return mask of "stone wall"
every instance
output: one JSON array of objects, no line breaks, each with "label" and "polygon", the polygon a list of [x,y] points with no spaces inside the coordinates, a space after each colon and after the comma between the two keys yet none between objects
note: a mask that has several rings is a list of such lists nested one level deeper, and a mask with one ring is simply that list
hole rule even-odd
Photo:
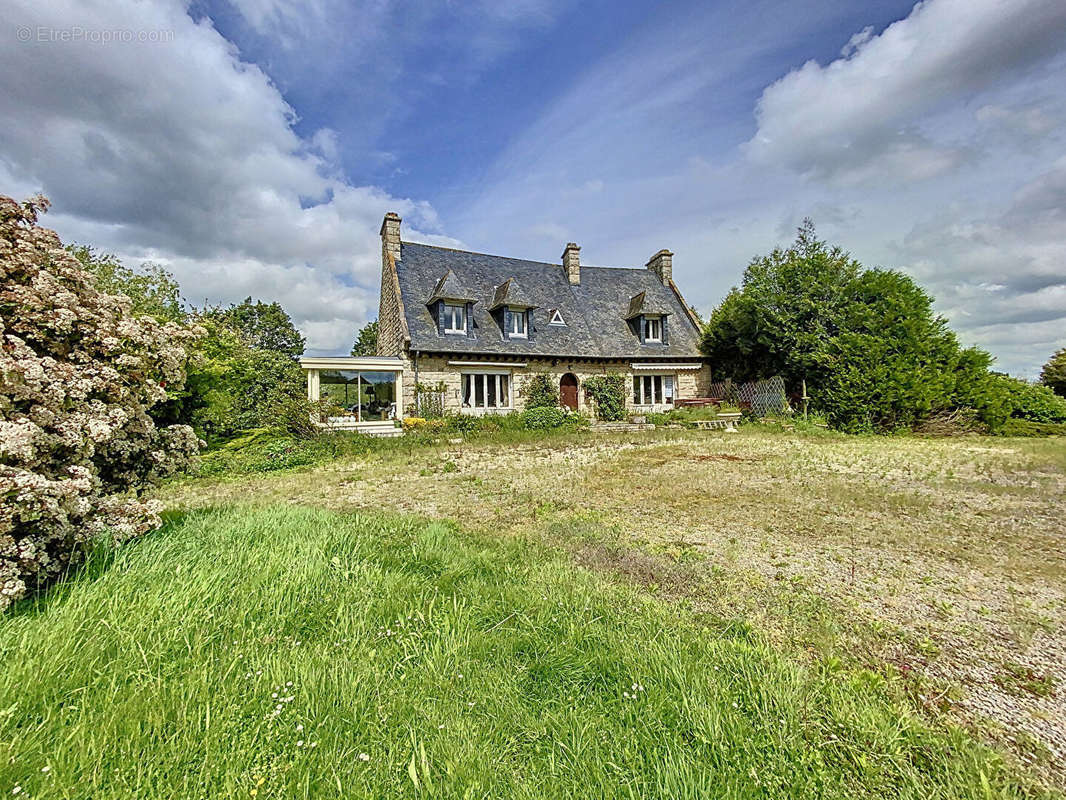
[{"label": "stone wall", "polygon": [[709,365],[704,365],[700,370],[679,372],[677,377],[678,385],[678,398],[706,397],[710,395],[711,384],[711,371]]},{"label": "stone wall", "polygon": [[401,356],[405,347],[406,329],[402,313],[398,278],[392,256],[383,243],[382,254],[382,266],[379,303],[377,356]]},{"label": "stone wall", "polygon": [[[587,361],[558,359],[539,359],[530,359],[524,362],[528,366],[485,366],[484,371],[509,372],[511,376],[514,410],[520,411],[525,409],[525,388],[530,376],[536,373],[547,373],[557,387],[562,376],[569,372],[576,376],[578,383],[578,411],[591,414],[592,410],[587,403],[583,387],[586,379],[595,375],[622,374],[626,377],[625,390],[627,407],[632,406],[632,374],[629,361],[599,363]],[[449,365],[449,361],[474,361],[478,359],[466,356],[418,356],[418,382],[425,386],[443,384],[445,393],[444,402],[446,412],[461,412],[461,376],[464,371],[477,371],[478,367]],[[706,365],[697,371],[676,371],[677,398],[707,396],[710,384],[710,368]],[[407,362],[404,377],[404,414],[413,414],[415,378],[414,362],[406,352],[403,356]]]}]

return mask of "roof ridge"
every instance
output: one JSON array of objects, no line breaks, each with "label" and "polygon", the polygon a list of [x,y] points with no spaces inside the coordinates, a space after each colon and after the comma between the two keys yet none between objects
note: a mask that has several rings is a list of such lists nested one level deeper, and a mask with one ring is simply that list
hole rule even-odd
[{"label": "roof ridge", "polygon": [[[511,261],[516,261],[543,266],[556,267],[562,267],[561,262],[543,262],[532,259],[466,250],[420,242],[402,241],[401,244],[407,244],[470,255],[476,255],[491,258],[505,259]],[[616,267],[592,265],[582,263],[579,267],[583,270],[588,269],[639,272],[645,271],[647,267]]]}]

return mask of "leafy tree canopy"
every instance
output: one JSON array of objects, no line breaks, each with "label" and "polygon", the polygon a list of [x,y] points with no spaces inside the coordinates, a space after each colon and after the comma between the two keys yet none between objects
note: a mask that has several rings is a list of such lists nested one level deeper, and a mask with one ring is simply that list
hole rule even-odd
[{"label": "leafy tree canopy", "polygon": [[366,324],[358,333],[356,340],[352,348],[351,353],[352,357],[365,356],[373,356],[377,354],[378,331],[378,320]]},{"label": "leafy tree canopy", "polygon": [[934,414],[962,406],[975,409],[989,427],[999,426],[1010,413],[1006,390],[992,381],[987,369],[992,359],[983,351],[962,348],[944,319],[933,312],[931,297],[908,276],[892,270],[866,269],[846,252],[817,238],[813,224],[806,219],[793,245],[753,259],[745,271],[741,287],[734,289],[711,315],[700,343],[719,373],[743,381],[779,374],[793,387],[806,379],[813,404],[841,429],[886,431],[912,426]]},{"label": "leafy tree canopy", "polygon": [[733,290],[713,313],[704,331],[702,346],[705,352],[714,356],[716,368],[742,381],[780,374],[790,383],[822,374],[826,371],[826,346],[840,330],[847,307],[846,296],[850,282],[861,273],[862,267],[839,247],[831,247],[816,238],[813,222],[805,220],[793,245],[787,249],[776,248],[769,255],[753,259],[745,271],[741,288]]},{"label": "leafy tree canopy", "polygon": [[305,339],[295,327],[290,317],[278,302],[266,303],[259,301],[253,303],[251,297],[247,297],[243,302],[226,308],[209,309],[203,313],[205,317],[215,319],[239,332],[251,349],[266,351],[274,351],[285,355],[294,360],[304,352]]},{"label": "leafy tree canopy", "polygon": [[185,388],[171,393],[171,400],[161,408],[156,416],[157,421],[168,423],[183,422],[193,426],[199,435],[211,442],[230,437],[243,430],[276,425],[278,408],[288,402],[304,398],[306,391],[305,378],[298,364],[285,352],[253,348],[241,333],[209,312],[196,316],[196,322],[207,332],[190,350]]},{"label": "leafy tree canopy", "polygon": [[179,286],[172,274],[159,265],[148,262],[142,264],[140,270],[133,270],[123,265],[114,254],[102,254],[85,245],[68,245],[66,249],[90,275],[96,289],[107,294],[124,295],[131,299],[133,314],[150,316],[162,322],[179,322],[185,319]]},{"label": "leafy tree canopy", "polygon": [[1066,346],[1055,353],[1044,366],[1041,373],[1040,379],[1043,384],[1062,397],[1066,397]]}]

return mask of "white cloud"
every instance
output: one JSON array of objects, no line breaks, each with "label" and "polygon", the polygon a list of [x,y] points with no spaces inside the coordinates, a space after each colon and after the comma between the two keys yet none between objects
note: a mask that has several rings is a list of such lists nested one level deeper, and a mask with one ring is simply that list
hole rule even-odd
[{"label": "white cloud", "polygon": [[868,28],[851,38],[841,58],[823,67],[811,60],[765,89],[755,110],[759,128],[747,145],[747,153],[758,163],[780,165],[804,174],[845,184],[925,180],[958,168],[972,155],[966,146],[939,132],[932,114],[942,112],[946,104],[962,105],[977,93],[1003,85],[1061,50],[1066,21],[1066,5],[1059,0],[927,0],[916,5],[911,14],[874,37]]},{"label": "white cloud", "polygon": [[873,26],[867,26],[857,33],[853,35],[841,50],[840,53],[844,58],[848,58],[858,49],[872,38],[874,29]]},{"label": "white cloud", "polygon": [[899,265],[911,273],[938,298],[938,305],[966,340],[985,346],[1000,356],[1004,366],[1034,378],[1041,362],[1063,343],[1066,333],[1066,156],[1016,191],[1008,208],[994,215],[971,218],[960,208],[950,209],[918,224],[895,246]]},{"label": "white cloud", "polygon": [[[392,196],[379,188],[351,185],[336,173],[337,137],[326,129],[303,141],[293,130],[296,115],[264,72],[240,60],[238,52],[206,21],[194,23],[181,2],[21,2],[7,9],[7,19],[35,30],[62,31],[78,26],[91,30],[171,31],[168,42],[108,42],[18,41],[14,35],[0,37],[0,72],[19,79],[0,82],[0,171],[11,191],[42,190],[53,199],[53,212],[46,221],[64,236],[116,252],[132,263],[149,258],[172,267],[190,301],[236,301],[247,295],[280,300],[308,336],[310,350],[346,350],[358,326],[376,313],[381,248],[377,236],[383,212],[394,209],[404,216],[407,237],[440,240],[437,216],[429,204]],[[261,4],[263,24],[280,12]]]}]

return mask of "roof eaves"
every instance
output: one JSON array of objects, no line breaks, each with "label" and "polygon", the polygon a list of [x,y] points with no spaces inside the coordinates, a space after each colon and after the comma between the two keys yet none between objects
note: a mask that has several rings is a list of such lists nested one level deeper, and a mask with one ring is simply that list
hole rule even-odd
[{"label": "roof eaves", "polygon": [[669,282],[669,286],[674,293],[687,317],[699,334],[702,329],[702,323],[691,307],[686,301],[677,285],[671,277]]}]

